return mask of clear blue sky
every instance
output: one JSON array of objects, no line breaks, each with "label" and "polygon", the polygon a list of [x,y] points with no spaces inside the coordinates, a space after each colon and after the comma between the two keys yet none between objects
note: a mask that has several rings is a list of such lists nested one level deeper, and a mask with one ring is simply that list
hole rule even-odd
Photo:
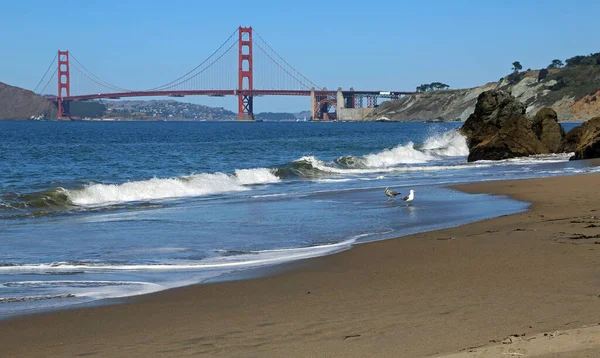
[{"label": "clear blue sky", "polygon": [[[413,90],[418,84],[441,81],[455,88],[469,87],[496,80],[510,72],[512,61],[519,60],[525,69],[546,67],[555,57],[562,60],[577,55],[600,51],[598,39],[599,0],[578,0],[574,6],[564,1],[510,0],[350,1],[188,1],[180,0],[158,1],[139,0],[101,1],[64,0],[60,1],[3,1],[0,11],[1,34],[0,42],[0,81],[33,90],[58,49],[69,49],[90,70],[108,81],[126,88],[147,88],[167,82],[194,67],[226,39],[238,25],[252,26],[291,64],[320,86],[380,90]],[[309,108],[308,98],[265,98],[255,99],[255,111],[297,111]],[[235,98],[186,97],[185,101],[236,109]]]}]

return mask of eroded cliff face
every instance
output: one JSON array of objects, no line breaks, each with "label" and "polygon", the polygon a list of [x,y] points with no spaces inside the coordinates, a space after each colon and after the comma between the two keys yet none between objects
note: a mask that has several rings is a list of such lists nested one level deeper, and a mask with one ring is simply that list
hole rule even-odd
[{"label": "eroded cliff face", "polygon": [[43,97],[38,95],[31,91],[17,87],[11,86],[0,82],[0,120],[13,119],[56,119],[57,115],[57,110],[55,105]]},{"label": "eroded cliff face", "polygon": [[412,96],[407,96],[398,100],[384,102],[369,115],[365,120],[415,121],[436,120],[454,121],[458,120],[463,121],[473,112],[477,98],[482,92],[495,88],[498,83],[491,83],[484,86],[469,89],[428,92]]},{"label": "eroded cliff face", "polygon": [[493,82],[477,87],[465,89],[427,92],[383,103],[364,120],[419,121],[465,121],[475,109],[475,105],[479,94],[489,90],[504,90],[526,105],[526,116],[533,117],[540,109],[548,107],[556,111],[559,121],[585,122],[591,118],[600,115],[600,65],[581,65],[567,68],[552,69],[541,75],[539,70],[533,70],[509,75],[497,82]]}]

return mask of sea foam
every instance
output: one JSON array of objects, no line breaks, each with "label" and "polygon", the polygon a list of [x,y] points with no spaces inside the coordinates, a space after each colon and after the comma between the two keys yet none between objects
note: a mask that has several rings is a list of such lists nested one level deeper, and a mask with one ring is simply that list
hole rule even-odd
[{"label": "sea foam", "polygon": [[460,165],[433,165],[427,163],[449,157],[456,157],[467,156],[469,152],[465,138],[457,131],[450,131],[445,133],[431,136],[424,141],[422,145],[415,145],[412,141],[389,149],[385,149],[379,152],[362,156],[349,156],[341,157],[330,163],[321,160],[313,156],[304,156],[296,160],[296,163],[304,163],[321,172],[341,174],[361,174],[381,172],[407,172],[448,170],[459,169],[463,167],[474,167],[479,165],[468,164]]},{"label": "sea foam", "polygon": [[135,201],[166,199],[199,196],[248,190],[246,186],[251,185],[273,183],[281,180],[269,169],[261,168],[236,170],[234,175],[222,173],[202,173],[179,178],[154,178],[143,181],[136,181],[119,184],[93,184],[81,189],[68,190],[67,194],[72,204],[84,206],[95,206]]}]

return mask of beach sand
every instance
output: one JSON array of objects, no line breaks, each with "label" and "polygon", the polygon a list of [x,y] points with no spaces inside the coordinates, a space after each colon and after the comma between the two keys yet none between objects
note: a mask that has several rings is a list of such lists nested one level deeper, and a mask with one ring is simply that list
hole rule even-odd
[{"label": "beach sand", "polygon": [[133,298],[124,304],[76,309],[14,318],[0,322],[0,356],[14,357],[68,356],[151,357],[157,356],[330,357],[425,357],[450,355],[454,357],[600,357],[600,178],[600,174],[525,180],[477,183],[456,187],[467,192],[507,195],[533,203],[530,211],[453,228],[361,245],[342,253],[285,265],[270,277],[185,287]]}]

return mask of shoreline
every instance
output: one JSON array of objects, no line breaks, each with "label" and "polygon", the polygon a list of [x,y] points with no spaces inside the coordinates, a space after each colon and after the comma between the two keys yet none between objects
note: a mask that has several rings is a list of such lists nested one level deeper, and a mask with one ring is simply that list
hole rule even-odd
[{"label": "shoreline", "polygon": [[451,187],[465,192],[504,195],[532,203],[529,211],[450,228],[398,238],[361,244],[341,253],[284,264],[267,277],[193,285],[125,299],[123,304],[78,308],[9,318],[0,322],[0,344],[4,353],[17,356],[96,354],[103,356],[178,356],[187,354],[280,356],[337,355],[364,356],[427,356],[457,352],[517,333],[530,335],[550,330],[596,324],[600,314],[598,269],[594,268],[600,249],[593,239],[573,238],[574,233],[592,237],[600,232],[592,221],[600,223],[600,196],[593,189],[600,181],[600,174],[581,175],[468,184]]}]

